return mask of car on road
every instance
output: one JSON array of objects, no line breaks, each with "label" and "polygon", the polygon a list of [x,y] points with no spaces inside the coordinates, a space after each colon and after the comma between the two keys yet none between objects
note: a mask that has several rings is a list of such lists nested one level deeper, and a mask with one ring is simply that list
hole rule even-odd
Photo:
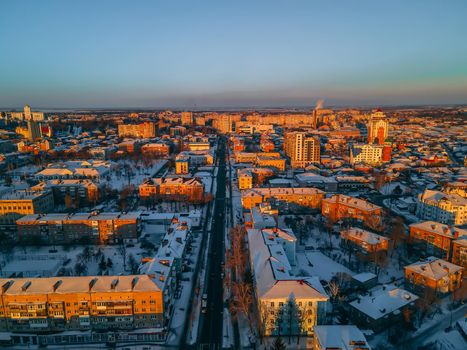
[{"label": "car on road", "polygon": [[205,293],[202,295],[201,306],[201,311],[202,313],[206,313],[207,309],[207,293]]}]

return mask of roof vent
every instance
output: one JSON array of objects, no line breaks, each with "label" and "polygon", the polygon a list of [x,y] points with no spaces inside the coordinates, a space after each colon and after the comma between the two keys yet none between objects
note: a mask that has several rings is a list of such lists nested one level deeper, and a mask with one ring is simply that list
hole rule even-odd
[{"label": "roof vent", "polygon": [[59,288],[62,283],[62,280],[58,280],[53,286],[53,290],[54,292]]},{"label": "roof vent", "polygon": [[24,283],[22,287],[21,286],[22,291],[26,291],[30,286],[31,285],[31,281],[28,281]]}]

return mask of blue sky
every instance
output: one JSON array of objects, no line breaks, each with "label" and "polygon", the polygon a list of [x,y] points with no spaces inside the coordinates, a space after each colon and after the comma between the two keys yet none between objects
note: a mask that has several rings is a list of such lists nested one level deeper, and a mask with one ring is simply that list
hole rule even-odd
[{"label": "blue sky", "polygon": [[375,105],[467,103],[467,1],[404,1],[348,0],[188,1],[108,1],[62,0],[28,1],[16,0],[0,2],[0,107],[18,107],[28,103],[35,107],[185,107],[312,106],[317,99],[325,99],[327,105]]}]

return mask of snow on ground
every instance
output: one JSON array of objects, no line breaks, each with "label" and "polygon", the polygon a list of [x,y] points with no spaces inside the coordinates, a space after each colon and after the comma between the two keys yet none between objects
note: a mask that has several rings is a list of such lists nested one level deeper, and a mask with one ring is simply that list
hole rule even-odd
[{"label": "snow on ground", "polygon": [[128,185],[130,177],[130,184],[138,186],[147,178],[153,177],[156,174],[166,165],[167,161],[165,160],[158,160],[147,166],[135,162],[130,160],[122,160],[117,162],[117,165],[111,169],[109,175],[103,178],[101,182],[107,183],[112,189],[120,190]]},{"label": "snow on ground", "polygon": [[458,350],[467,348],[467,343],[466,341],[457,329],[454,329],[449,332],[445,332],[444,330],[438,332],[428,337],[424,343],[424,345],[429,345],[433,346],[429,349],[446,350]]},{"label": "snow on ground", "polygon": [[[19,260],[39,260],[43,258],[62,260],[63,262],[59,268],[62,268],[66,275],[75,275],[75,266],[85,251],[89,251],[89,258],[85,260],[85,264],[86,270],[81,274],[86,275],[98,275],[100,271],[99,266],[102,255],[105,260],[110,259],[112,262],[112,267],[106,269],[106,273],[110,275],[115,275],[122,274],[126,275],[131,274],[128,261],[131,254],[139,264],[141,258],[152,255],[145,253],[145,250],[141,247],[139,242],[133,245],[113,245],[91,246],[74,245],[70,246],[51,246],[37,247],[33,246],[25,247],[15,247],[9,254],[0,254],[0,263],[2,264]],[[126,254],[125,270],[123,258]]]}]

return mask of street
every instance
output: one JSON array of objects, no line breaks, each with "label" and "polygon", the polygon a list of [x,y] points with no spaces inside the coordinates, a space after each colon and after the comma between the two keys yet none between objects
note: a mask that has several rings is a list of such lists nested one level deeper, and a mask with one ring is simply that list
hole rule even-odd
[{"label": "street", "polygon": [[201,334],[199,344],[199,348],[204,349],[216,349],[221,348],[222,342],[222,335],[223,291],[221,274],[222,270],[222,263],[224,256],[224,233],[225,211],[226,177],[225,154],[225,140],[220,137],[218,152],[219,165],[217,179],[217,186],[215,200],[215,205],[212,230],[211,236],[209,241],[208,254],[207,274],[206,287],[204,292],[207,294],[207,309],[202,320]]}]

